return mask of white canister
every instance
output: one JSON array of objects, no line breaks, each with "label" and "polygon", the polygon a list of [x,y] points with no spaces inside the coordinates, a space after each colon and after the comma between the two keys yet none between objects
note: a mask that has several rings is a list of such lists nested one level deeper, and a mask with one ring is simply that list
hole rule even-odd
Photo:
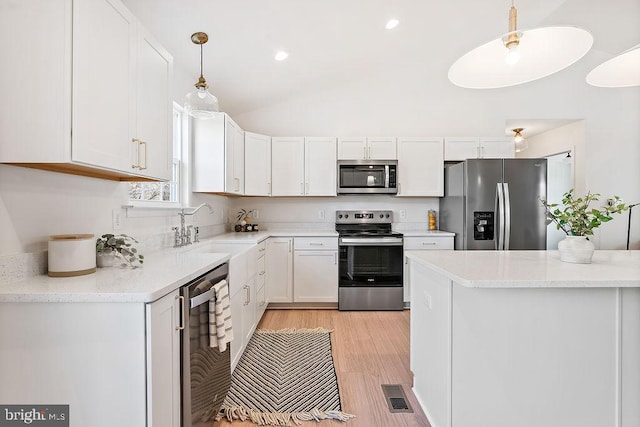
[{"label": "white canister", "polygon": [[65,235],[51,235],[48,244],[48,275],[51,277],[67,277],[84,275],[96,272],[96,242],[93,234],[69,234]]}]

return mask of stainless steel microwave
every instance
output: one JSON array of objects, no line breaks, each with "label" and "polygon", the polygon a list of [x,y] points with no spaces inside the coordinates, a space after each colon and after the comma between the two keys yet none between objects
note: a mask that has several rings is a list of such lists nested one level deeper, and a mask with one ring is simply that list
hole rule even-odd
[{"label": "stainless steel microwave", "polygon": [[337,194],[397,194],[397,160],[339,160],[337,163]]}]

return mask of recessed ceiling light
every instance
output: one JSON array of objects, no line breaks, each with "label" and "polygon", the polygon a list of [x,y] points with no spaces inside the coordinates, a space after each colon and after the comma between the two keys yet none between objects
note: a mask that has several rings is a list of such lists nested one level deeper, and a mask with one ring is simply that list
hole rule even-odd
[{"label": "recessed ceiling light", "polygon": [[288,53],[284,51],[278,51],[275,56],[275,60],[280,61],[282,61],[288,57]]},{"label": "recessed ceiling light", "polygon": [[391,19],[386,23],[385,28],[389,30],[390,30],[398,26],[399,22],[399,20],[394,18],[395,19]]}]

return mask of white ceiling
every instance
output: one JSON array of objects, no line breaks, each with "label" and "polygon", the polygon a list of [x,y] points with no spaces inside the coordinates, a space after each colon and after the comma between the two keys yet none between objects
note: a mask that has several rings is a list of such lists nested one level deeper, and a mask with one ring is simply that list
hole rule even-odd
[{"label": "white ceiling", "polygon": [[[358,80],[382,69],[417,69],[425,79],[444,73],[457,58],[478,45],[500,36],[507,31],[508,10],[511,4],[508,0],[258,0],[123,0],[128,7],[174,56],[175,66],[195,82],[199,73],[199,48],[190,41],[191,33],[198,31],[208,32],[210,40],[204,47],[204,73],[212,91],[220,100],[221,109],[233,115],[248,112],[283,100]],[[594,37],[592,52],[604,52],[609,58],[640,42],[640,29],[637,24],[640,13],[640,0],[516,0],[519,28],[524,30],[541,26],[570,24],[590,30]],[[400,19],[400,26],[390,31],[383,27],[391,16]],[[275,52],[281,49],[289,52],[289,58],[281,63],[274,60]]]}]

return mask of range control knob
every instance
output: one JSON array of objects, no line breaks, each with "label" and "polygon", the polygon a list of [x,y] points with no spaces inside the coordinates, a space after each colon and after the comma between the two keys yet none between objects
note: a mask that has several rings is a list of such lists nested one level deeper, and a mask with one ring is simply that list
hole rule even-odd
[{"label": "range control knob", "polygon": [[386,214],[386,218],[389,218],[391,216],[388,214]]},{"label": "range control knob", "polygon": [[344,216],[341,214],[339,214],[338,217],[341,218]]},{"label": "range control knob", "polygon": [[348,218],[350,216],[347,214],[345,214],[345,218]]},{"label": "range control knob", "polygon": [[385,215],[381,214],[378,216],[382,219],[384,216]]}]

